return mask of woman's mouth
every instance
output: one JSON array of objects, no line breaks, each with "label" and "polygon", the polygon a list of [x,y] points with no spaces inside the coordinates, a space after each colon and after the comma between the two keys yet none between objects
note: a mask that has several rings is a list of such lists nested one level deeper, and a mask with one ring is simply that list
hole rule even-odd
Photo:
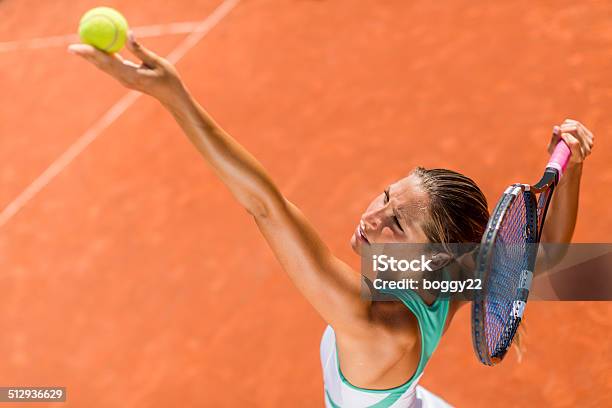
[{"label": "woman's mouth", "polygon": [[367,237],[363,229],[362,225],[359,225],[356,230],[355,234],[357,239],[367,244],[370,244],[370,242]]}]

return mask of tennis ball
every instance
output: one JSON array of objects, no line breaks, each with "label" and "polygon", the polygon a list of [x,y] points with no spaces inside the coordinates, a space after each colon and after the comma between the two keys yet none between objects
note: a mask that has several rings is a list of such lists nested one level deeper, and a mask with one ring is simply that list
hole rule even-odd
[{"label": "tennis ball", "polygon": [[115,53],[122,49],[127,39],[128,23],[121,13],[109,7],[97,7],[86,12],[82,17],[79,24],[79,35],[83,43],[88,44],[108,53]]}]

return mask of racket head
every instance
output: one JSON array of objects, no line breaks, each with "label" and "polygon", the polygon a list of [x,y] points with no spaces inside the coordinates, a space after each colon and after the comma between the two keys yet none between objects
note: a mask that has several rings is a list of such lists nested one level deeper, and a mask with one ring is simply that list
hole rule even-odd
[{"label": "racket head", "polygon": [[509,187],[499,200],[490,218],[481,242],[476,261],[476,278],[482,281],[482,290],[476,292],[472,304],[472,338],[476,355],[483,364],[494,365],[500,362],[504,357],[511,344],[522,317],[530,286],[537,248],[538,232],[538,205],[530,186],[517,184]]}]

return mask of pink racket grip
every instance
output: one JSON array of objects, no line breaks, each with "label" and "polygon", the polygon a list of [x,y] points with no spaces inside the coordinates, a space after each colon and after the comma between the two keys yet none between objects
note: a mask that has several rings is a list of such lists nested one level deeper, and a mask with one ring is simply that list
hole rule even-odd
[{"label": "pink racket grip", "polygon": [[546,167],[549,168],[553,168],[557,170],[559,175],[559,179],[561,179],[569,160],[571,153],[569,146],[561,139],[556,146],[554,150]]}]

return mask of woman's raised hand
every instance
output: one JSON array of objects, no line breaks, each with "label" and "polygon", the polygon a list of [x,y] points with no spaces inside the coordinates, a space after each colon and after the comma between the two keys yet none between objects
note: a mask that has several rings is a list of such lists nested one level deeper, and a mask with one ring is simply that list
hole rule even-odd
[{"label": "woman's raised hand", "polygon": [[139,44],[131,32],[127,43],[127,47],[133,55],[142,62],[137,64],[122,57],[118,54],[109,54],[98,50],[90,45],[82,44],[72,44],[67,48],[70,53],[80,56],[119,81],[125,87],[145,93],[165,104],[171,103],[184,92],[184,87],[176,69],[171,63]]},{"label": "woman's raised hand", "polygon": [[570,119],[566,119],[561,125],[557,125],[553,127],[553,134],[548,147],[549,152],[551,155],[559,140],[563,139],[566,142],[571,151],[569,164],[577,164],[583,162],[591,153],[594,142],[594,136],[591,131],[578,121]]}]

